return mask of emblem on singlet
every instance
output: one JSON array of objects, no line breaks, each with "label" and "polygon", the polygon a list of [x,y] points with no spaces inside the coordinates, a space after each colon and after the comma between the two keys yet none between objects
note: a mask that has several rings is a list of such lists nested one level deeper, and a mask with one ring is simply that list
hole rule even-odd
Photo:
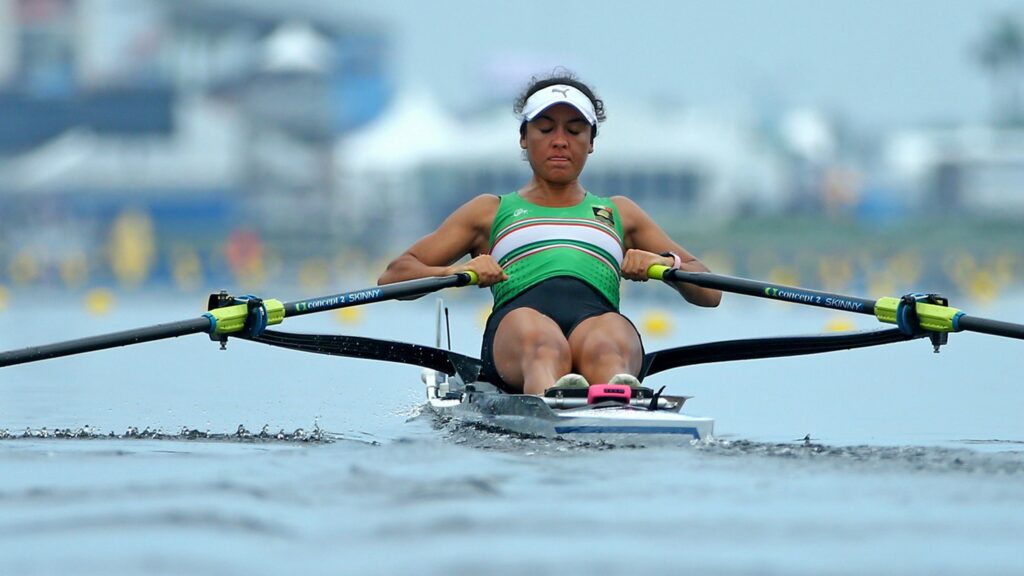
[{"label": "emblem on singlet", "polygon": [[595,218],[608,224],[614,227],[614,219],[612,210],[610,208],[603,206],[593,206],[592,208]]}]

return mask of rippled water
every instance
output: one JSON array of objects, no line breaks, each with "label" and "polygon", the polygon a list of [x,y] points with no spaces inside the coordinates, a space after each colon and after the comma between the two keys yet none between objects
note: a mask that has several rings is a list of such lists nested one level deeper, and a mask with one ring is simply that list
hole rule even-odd
[{"label": "rippled water", "polygon": [[[521,438],[443,422],[423,413],[417,368],[308,355],[234,341],[224,353],[201,335],[0,370],[0,472],[0,574],[276,574],[280,573],[415,574],[677,574],[692,571],[719,574],[1015,574],[1024,571],[1019,535],[1024,531],[1024,393],[1015,378],[1022,343],[983,336],[957,334],[939,356],[921,342],[820,356],[693,367],[652,378],[652,383],[695,396],[687,411],[716,417],[716,440],[678,449]],[[646,339],[647,349],[725,338],[816,332],[832,317],[828,313],[770,303],[749,303],[736,297],[716,312],[672,307],[676,336]],[[190,317],[197,311],[188,303],[123,302],[115,315],[93,319],[72,307],[0,312],[0,349]],[[288,328],[301,331],[330,330],[430,343],[433,327],[432,300],[367,306],[361,325],[338,324],[330,315],[295,320]],[[452,294],[455,350],[475,353],[482,300]],[[1013,320],[1021,300],[1008,299],[976,313]],[[639,302],[626,312],[640,319],[655,304]]]}]

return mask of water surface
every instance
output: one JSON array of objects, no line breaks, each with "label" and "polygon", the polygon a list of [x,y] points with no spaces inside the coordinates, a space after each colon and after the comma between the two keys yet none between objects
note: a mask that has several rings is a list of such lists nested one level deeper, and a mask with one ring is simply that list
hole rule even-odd
[{"label": "water surface", "polygon": [[[563,574],[675,574],[695,570],[715,574],[1009,574],[1024,572],[1019,536],[1024,530],[1024,393],[1014,377],[1020,366],[1021,342],[957,333],[938,356],[923,341],[819,356],[689,367],[650,378],[649,384],[692,395],[688,412],[716,417],[716,441],[681,448],[622,446],[512,437],[440,422],[423,412],[418,368],[304,354],[233,340],[224,352],[202,335],[0,369],[0,525],[0,574],[269,574],[305,572],[351,574]],[[829,312],[731,297],[722,309],[707,311],[668,302],[633,302],[625,311],[638,319],[655,307],[672,312],[674,336],[646,339],[648,349],[717,339],[817,332],[833,317]],[[201,313],[192,302],[123,300],[114,314],[96,318],[69,306],[0,312],[0,350],[186,318]],[[330,313],[292,320],[288,330],[331,331],[432,343],[433,301],[368,305],[359,325],[339,324]],[[482,298],[451,295],[454,349],[476,355]],[[1015,321],[1022,299],[1011,299],[971,312]],[[873,327],[869,319],[850,318],[859,328]]]}]

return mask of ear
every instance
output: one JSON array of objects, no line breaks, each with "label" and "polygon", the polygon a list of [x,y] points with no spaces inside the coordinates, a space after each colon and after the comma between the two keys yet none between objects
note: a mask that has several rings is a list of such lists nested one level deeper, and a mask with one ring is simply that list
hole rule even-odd
[{"label": "ear", "polygon": [[526,150],[527,148],[526,140],[525,136],[521,136],[520,139],[520,145],[521,149]]}]

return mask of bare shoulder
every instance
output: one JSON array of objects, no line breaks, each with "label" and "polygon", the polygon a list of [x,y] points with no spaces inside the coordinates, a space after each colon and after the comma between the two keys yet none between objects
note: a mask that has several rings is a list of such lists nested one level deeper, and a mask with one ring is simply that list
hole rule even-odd
[{"label": "bare shoulder", "polygon": [[459,238],[464,245],[467,253],[480,253],[486,250],[486,245],[500,202],[500,198],[490,194],[481,194],[468,201],[451,214],[441,226],[428,238],[435,239],[439,236],[449,240]]},{"label": "bare shoulder", "polygon": [[496,211],[500,203],[500,197],[493,194],[480,194],[469,201],[464,205],[467,207],[471,207],[474,209],[484,211]]},{"label": "bare shoulder", "polygon": [[619,195],[610,197],[611,201],[615,204],[620,214],[624,228],[630,228],[637,225],[640,225],[648,219],[647,215],[639,205],[634,201],[628,197]]},{"label": "bare shoulder", "polygon": [[617,195],[610,197],[610,199],[620,211],[628,211],[643,210],[633,200],[626,196]]},{"label": "bare shoulder", "polygon": [[479,226],[485,225],[489,227],[497,212],[500,202],[500,197],[490,194],[481,194],[468,201],[459,208],[453,216],[457,215],[462,218]]}]

